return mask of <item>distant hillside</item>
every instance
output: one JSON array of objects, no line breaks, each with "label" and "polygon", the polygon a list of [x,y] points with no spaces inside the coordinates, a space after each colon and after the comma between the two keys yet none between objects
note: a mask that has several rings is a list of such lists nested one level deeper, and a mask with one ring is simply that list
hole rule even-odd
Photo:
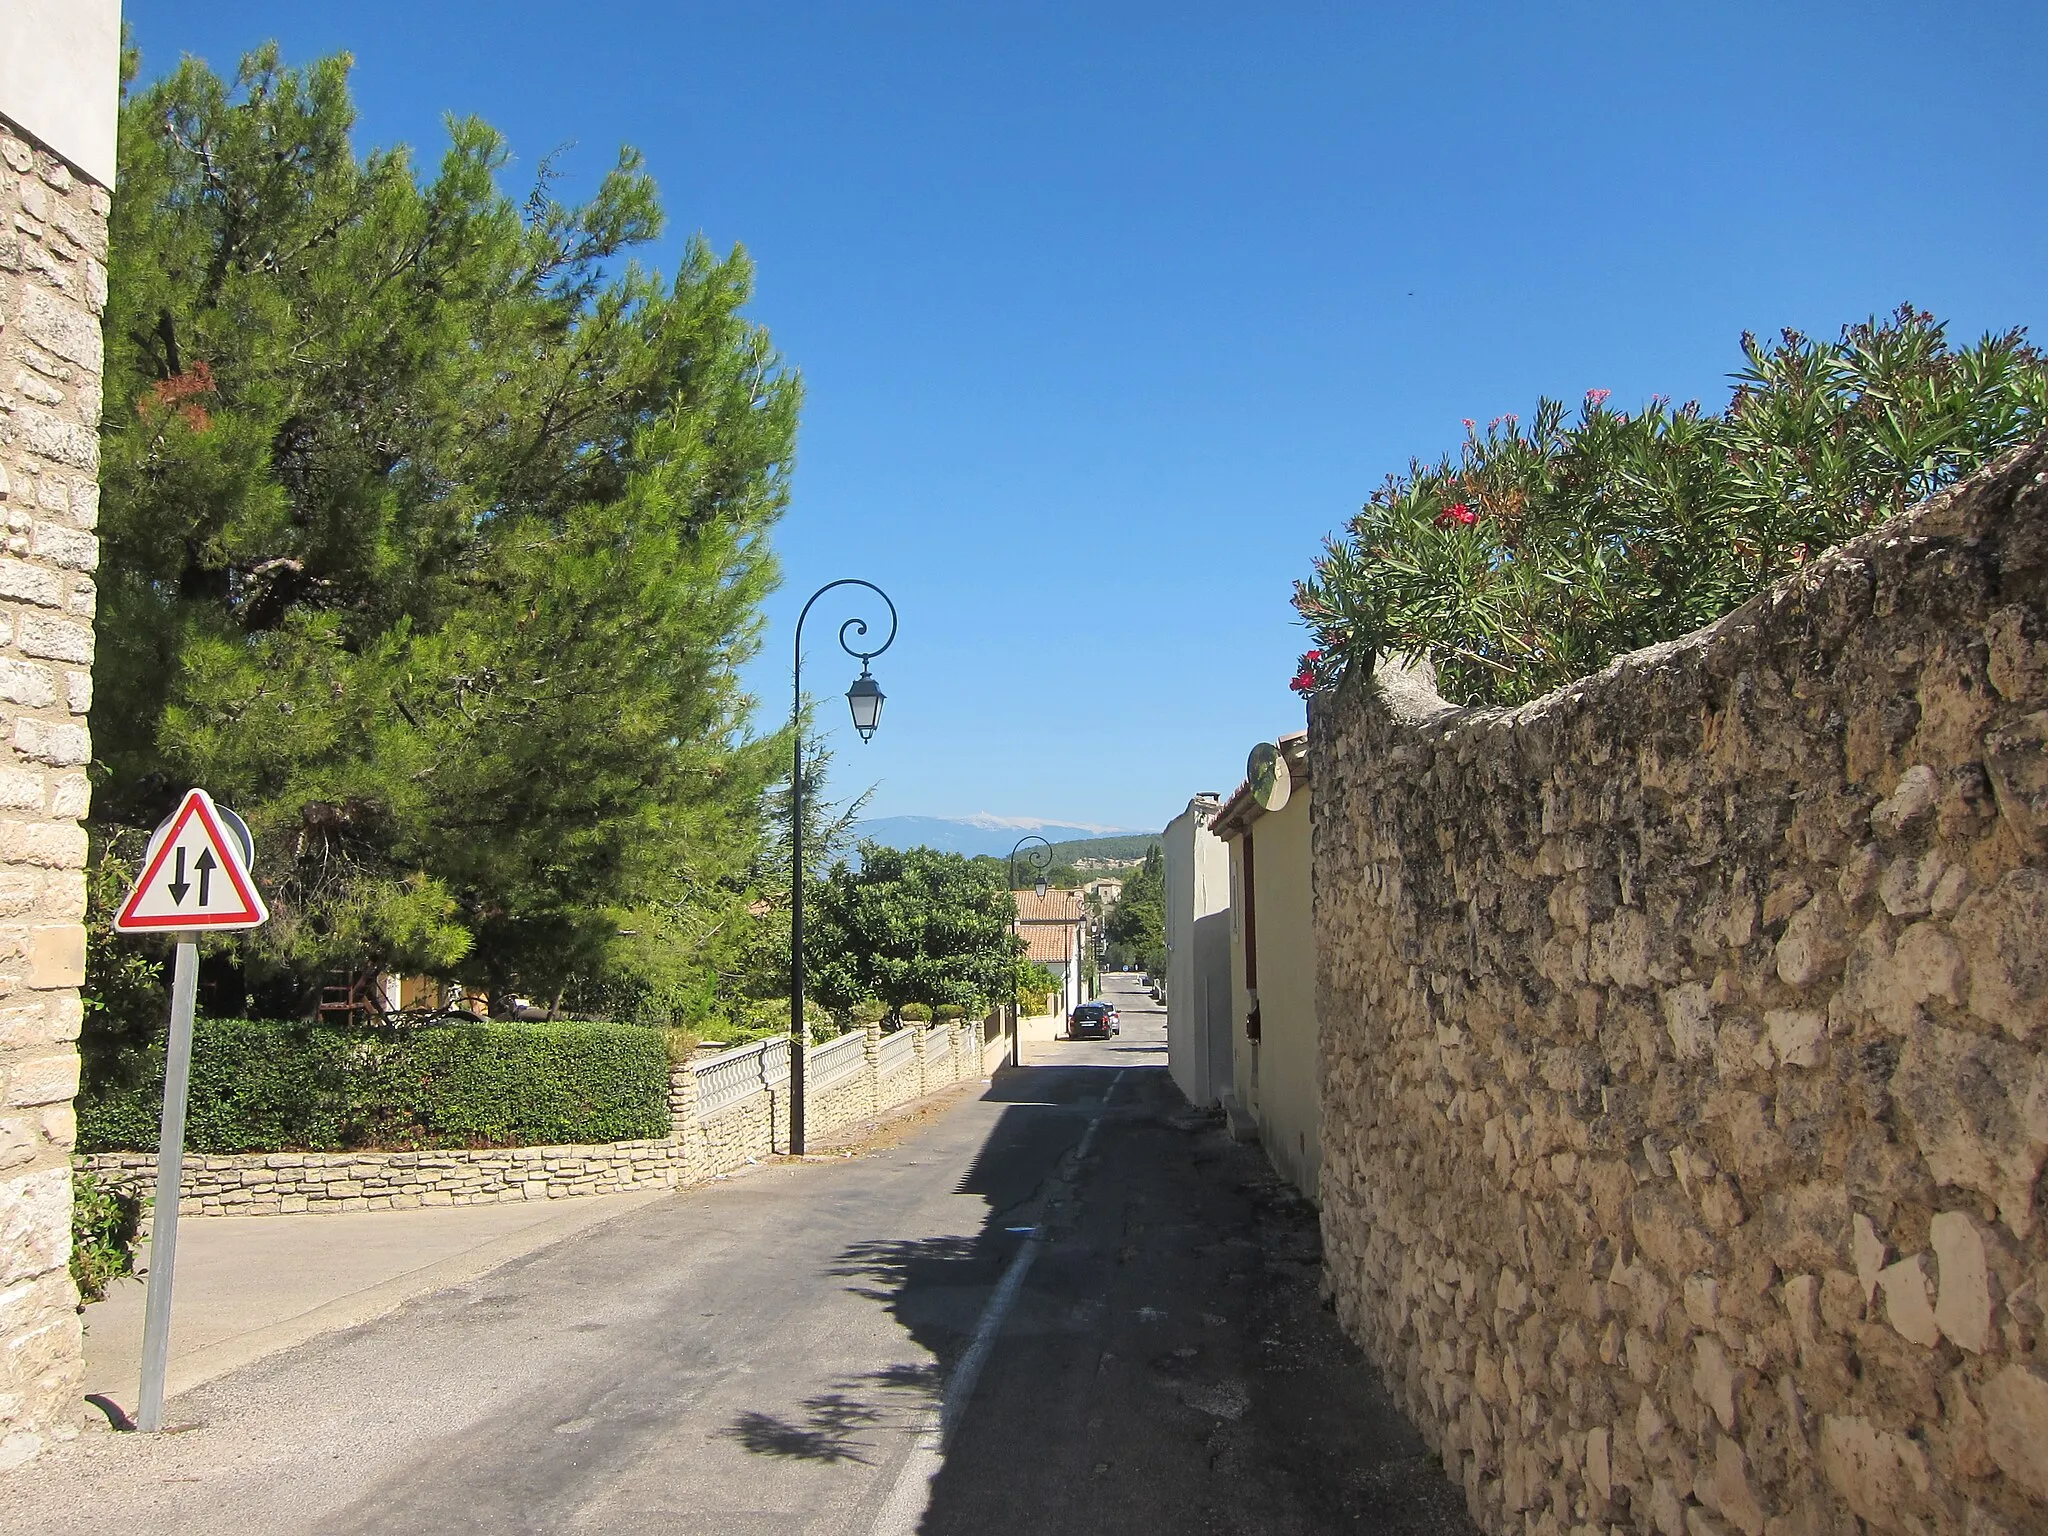
[{"label": "distant hillside", "polygon": [[1161,836],[1155,833],[1136,833],[1122,835],[1098,837],[1053,843],[1053,858],[1056,865],[1068,865],[1081,858],[1142,860],[1149,849],[1160,844]]},{"label": "distant hillside", "polygon": [[[1156,834],[1128,833],[1066,824],[1036,823],[1020,818],[1008,822],[995,817],[954,818],[895,816],[862,821],[854,827],[855,836],[895,848],[927,847],[969,855],[1007,856],[1021,836],[1042,836],[1054,845],[1056,862],[1066,862],[1076,857],[1142,857],[1146,847],[1158,840]],[[1125,852],[1125,844],[1136,850]]]}]

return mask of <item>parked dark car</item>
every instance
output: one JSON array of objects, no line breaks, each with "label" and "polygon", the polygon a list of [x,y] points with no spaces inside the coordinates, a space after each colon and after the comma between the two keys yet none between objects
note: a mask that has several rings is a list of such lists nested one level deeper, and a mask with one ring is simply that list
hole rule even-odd
[{"label": "parked dark car", "polygon": [[1069,1013],[1067,1038],[1076,1039],[1091,1036],[1106,1039],[1120,1032],[1120,1025],[1115,1010],[1106,1004],[1097,1002],[1081,1004]]}]

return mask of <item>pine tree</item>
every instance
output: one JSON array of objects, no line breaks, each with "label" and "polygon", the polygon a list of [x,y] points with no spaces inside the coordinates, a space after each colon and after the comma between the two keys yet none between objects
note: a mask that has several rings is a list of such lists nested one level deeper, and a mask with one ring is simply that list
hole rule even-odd
[{"label": "pine tree", "polygon": [[230,83],[194,60],[124,101],[107,320],[101,650],[92,723],[100,756],[94,826],[106,886],[182,789],[200,783],[249,819],[274,920],[235,947],[250,987],[275,1008],[301,1008],[331,967],[428,971],[541,997],[605,987],[665,989],[671,1002],[709,993],[702,931],[745,909],[764,793],[785,753],[782,736],[754,739],[738,671],[759,640],[759,602],[777,578],[767,535],[784,506],[800,387],[743,311],[753,276],[742,251],[720,258],[693,241],[670,282],[631,259],[662,227],[656,192],[637,155],[625,150],[587,203],[558,202],[545,163],[522,203],[507,195],[508,146],[483,122],[455,119],[438,170],[422,178],[404,149],[356,154],[345,55],[290,70],[271,47],[250,55]]}]

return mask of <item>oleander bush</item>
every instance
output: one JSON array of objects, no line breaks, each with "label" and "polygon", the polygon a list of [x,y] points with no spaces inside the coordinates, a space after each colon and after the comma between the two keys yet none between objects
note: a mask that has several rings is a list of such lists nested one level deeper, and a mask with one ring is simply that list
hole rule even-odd
[{"label": "oleander bush", "polygon": [[[185,1147],[199,1153],[445,1148],[598,1143],[668,1135],[669,1039],[663,1029],[611,1023],[493,1023],[402,1029],[376,1029],[267,1021],[201,1019],[195,1029]],[[160,1036],[130,1080],[91,1087],[78,1103],[80,1151],[153,1150],[158,1140],[164,1044]]]},{"label": "oleander bush", "polygon": [[1823,551],[1898,514],[2048,427],[2048,366],[2019,330],[1951,350],[1940,322],[1908,306],[1885,318],[1845,328],[1838,342],[1814,341],[1790,330],[1769,345],[1747,335],[1731,401],[1719,414],[1656,399],[1635,414],[1608,408],[1608,390],[1589,390],[1575,418],[1546,398],[1526,424],[1511,415],[1468,430],[1460,455],[1392,477],[1318,558],[1313,579],[1297,584],[1294,605],[1316,639],[1292,684],[1301,693],[1370,671],[1381,655],[1428,658],[1444,698],[1467,704],[1518,704],[1596,670],[1617,654],[1683,635],[1718,618]]}]

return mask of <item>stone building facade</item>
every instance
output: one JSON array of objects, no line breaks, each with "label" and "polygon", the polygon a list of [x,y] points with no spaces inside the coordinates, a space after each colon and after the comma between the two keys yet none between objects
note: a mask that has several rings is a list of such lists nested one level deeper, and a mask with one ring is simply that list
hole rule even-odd
[{"label": "stone building facade", "polygon": [[[92,698],[102,309],[106,298],[108,191],[13,120],[0,99],[0,508],[6,526],[0,560],[0,961],[0,1468],[24,1460],[50,1437],[76,1433],[83,1366],[76,1293],[69,1275],[72,1150],[83,971],[88,737],[85,719]],[[0,29],[0,50],[18,42],[10,23]]]},{"label": "stone building facade", "polygon": [[1323,1221],[1334,1301],[1492,1532],[1835,1536],[1870,1531],[2019,1536],[2048,1529],[2048,1240],[2039,1184],[2048,1126],[2048,452],[2037,445],[1821,560],[1696,636],[1620,658],[1601,673],[1516,710],[1448,708],[1419,673],[1398,671],[1315,702],[1315,884],[1324,1074]]}]

